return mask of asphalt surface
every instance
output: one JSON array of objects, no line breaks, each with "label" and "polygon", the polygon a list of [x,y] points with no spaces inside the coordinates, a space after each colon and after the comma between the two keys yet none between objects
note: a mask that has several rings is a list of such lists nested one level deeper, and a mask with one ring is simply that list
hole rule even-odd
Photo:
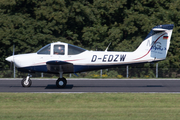
[{"label": "asphalt surface", "polygon": [[1,78],[0,81],[0,92],[44,92],[48,93],[55,92],[65,92],[69,93],[78,92],[82,93],[85,92],[160,92],[173,93],[180,92],[180,79],[81,79],[67,79],[67,86],[64,88],[57,88],[55,84],[56,83],[56,79],[39,79],[33,78],[32,81],[32,86],[27,88],[21,86],[21,78],[11,79],[5,79]]}]

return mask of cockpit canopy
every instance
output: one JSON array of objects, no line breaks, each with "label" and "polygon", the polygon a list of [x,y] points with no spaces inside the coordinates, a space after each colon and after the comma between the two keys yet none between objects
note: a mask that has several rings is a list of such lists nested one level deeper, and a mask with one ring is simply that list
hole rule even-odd
[{"label": "cockpit canopy", "polygon": [[81,53],[87,50],[84,49],[70,44],[68,44],[68,55],[76,55]]},{"label": "cockpit canopy", "polygon": [[37,54],[50,55],[76,55],[81,53],[87,50],[70,44],[59,42],[55,42],[57,43],[52,43],[45,46],[38,51]]},{"label": "cockpit canopy", "polygon": [[50,44],[49,44],[45,46],[38,51],[37,54],[45,54],[50,55],[50,48],[51,48]]}]

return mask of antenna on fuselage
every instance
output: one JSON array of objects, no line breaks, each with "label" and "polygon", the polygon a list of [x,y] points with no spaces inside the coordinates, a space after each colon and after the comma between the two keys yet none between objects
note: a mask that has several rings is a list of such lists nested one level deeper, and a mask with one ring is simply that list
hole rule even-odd
[{"label": "antenna on fuselage", "polygon": [[111,43],[111,41],[105,51],[106,53],[108,49]]}]

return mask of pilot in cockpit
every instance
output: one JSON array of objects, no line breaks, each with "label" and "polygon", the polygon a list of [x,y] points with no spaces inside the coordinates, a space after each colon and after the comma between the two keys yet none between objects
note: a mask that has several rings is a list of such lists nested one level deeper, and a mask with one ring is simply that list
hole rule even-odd
[{"label": "pilot in cockpit", "polygon": [[64,55],[64,46],[62,45],[55,45],[54,48],[54,54],[57,55]]}]

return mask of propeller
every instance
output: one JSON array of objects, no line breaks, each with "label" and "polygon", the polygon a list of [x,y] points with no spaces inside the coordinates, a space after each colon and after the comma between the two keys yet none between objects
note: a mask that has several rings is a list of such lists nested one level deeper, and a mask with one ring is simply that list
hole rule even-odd
[{"label": "propeller", "polygon": [[13,65],[14,77],[15,79],[15,68],[14,59],[15,49],[15,45],[13,45],[13,51],[12,55],[13,59],[10,64],[10,68],[12,71],[12,67]]},{"label": "propeller", "polygon": [[14,66],[14,61],[13,63],[14,59],[15,47],[15,45],[13,45],[13,51],[12,55],[13,57],[13,61],[10,62],[10,68],[12,71],[12,66]]}]

